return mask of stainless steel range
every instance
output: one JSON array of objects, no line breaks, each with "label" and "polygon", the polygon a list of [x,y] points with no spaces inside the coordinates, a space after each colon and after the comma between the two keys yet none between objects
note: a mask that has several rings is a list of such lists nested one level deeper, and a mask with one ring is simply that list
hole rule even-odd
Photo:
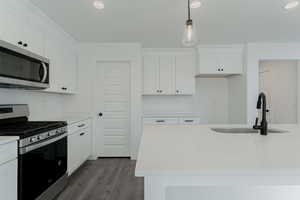
[{"label": "stainless steel range", "polygon": [[0,105],[0,136],[20,136],[19,144],[18,167],[18,200],[51,200],[59,194],[67,183],[67,123],[59,121],[56,122],[52,121],[44,122],[28,121],[29,112],[27,105]]}]

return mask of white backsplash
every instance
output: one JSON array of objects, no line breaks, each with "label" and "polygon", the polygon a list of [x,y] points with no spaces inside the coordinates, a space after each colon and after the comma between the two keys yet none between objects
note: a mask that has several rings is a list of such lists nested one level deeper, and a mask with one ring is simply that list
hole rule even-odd
[{"label": "white backsplash", "polygon": [[201,119],[201,123],[228,123],[228,80],[225,78],[197,78],[196,81],[196,95],[192,96],[143,96],[143,115],[175,115],[179,114],[192,115],[198,115]]},{"label": "white backsplash", "polygon": [[53,94],[38,92],[20,90],[10,89],[0,89],[0,104],[27,104],[29,105],[30,115],[30,119],[33,120],[39,120],[52,119],[61,117],[61,116],[63,112],[63,101],[64,95],[57,94]]}]

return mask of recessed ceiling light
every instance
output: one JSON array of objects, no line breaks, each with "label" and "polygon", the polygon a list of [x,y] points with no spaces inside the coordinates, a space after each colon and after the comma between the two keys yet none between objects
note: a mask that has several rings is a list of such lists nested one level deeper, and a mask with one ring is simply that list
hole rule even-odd
[{"label": "recessed ceiling light", "polygon": [[288,10],[291,9],[295,8],[299,6],[299,1],[294,0],[289,2],[284,6],[284,9]]},{"label": "recessed ceiling light", "polygon": [[202,2],[199,0],[192,0],[190,4],[191,8],[198,8],[202,6]]},{"label": "recessed ceiling light", "polygon": [[98,0],[95,0],[93,4],[96,9],[104,9],[104,7],[105,7],[103,2]]}]

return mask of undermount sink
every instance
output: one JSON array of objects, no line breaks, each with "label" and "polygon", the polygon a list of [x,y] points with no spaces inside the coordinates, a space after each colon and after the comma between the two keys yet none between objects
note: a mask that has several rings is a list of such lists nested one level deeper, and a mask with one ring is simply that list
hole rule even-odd
[{"label": "undermount sink", "polygon": [[[237,134],[258,134],[259,132],[260,131],[250,128],[212,128],[210,129],[218,133]],[[268,129],[268,133],[287,133],[288,131],[276,129]]]}]

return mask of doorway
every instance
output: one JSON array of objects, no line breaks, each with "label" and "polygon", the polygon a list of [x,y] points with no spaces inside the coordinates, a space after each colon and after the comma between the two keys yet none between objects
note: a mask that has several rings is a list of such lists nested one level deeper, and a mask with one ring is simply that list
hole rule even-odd
[{"label": "doorway", "polygon": [[259,68],[259,91],[265,93],[267,98],[267,106],[270,111],[267,115],[267,119],[269,123],[276,124],[296,124],[298,120],[298,60],[266,60],[260,61]]},{"label": "doorway", "polygon": [[130,137],[131,101],[130,99],[131,95],[131,86],[130,77],[131,67],[129,62],[114,61],[108,62],[97,62],[95,71],[94,92],[94,111],[97,116],[94,126],[95,126],[95,137],[96,141],[95,144],[97,151],[98,157],[130,157]]}]

